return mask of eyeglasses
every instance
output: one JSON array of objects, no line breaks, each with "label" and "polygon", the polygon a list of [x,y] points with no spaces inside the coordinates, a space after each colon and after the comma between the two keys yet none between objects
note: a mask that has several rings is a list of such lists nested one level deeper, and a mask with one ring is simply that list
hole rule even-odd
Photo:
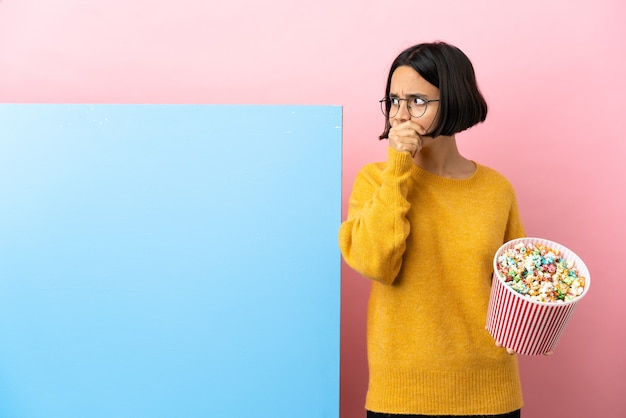
[{"label": "eyeglasses", "polygon": [[425,99],[418,96],[411,96],[407,98],[387,97],[380,100],[381,110],[385,116],[391,118],[396,116],[400,108],[401,101],[406,101],[408,110],[410,115],[415,118],[419,118],[424,115],[427,109],[428,103],[435,102],[439,102],[439,99]]}]

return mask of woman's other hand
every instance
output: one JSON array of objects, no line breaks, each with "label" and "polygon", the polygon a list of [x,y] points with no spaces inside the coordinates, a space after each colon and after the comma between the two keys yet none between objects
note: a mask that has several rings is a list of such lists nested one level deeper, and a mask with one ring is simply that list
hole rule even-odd
[{"label": "woman's other hand", "polygon": [[[505,348],[508,354],[511,355],[516,354],[516,353],[513,349],[507,348]],[[546,356],[549,356],[553,354],[553,351],[550,351],[543,354]],[[503,347],[501,343],[497,342],[496,341],[496,346],[499,347]]]}]

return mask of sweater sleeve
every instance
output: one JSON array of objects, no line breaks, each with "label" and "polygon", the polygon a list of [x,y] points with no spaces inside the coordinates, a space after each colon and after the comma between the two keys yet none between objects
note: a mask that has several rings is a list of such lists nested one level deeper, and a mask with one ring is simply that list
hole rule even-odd
[{"label": "sweater sleeve", "polygon": [[387,163],[381,171],[374,165],[367,166],[358,173],[349,202],[347,218],[341,225],[339,231],[339,244],[342,255],[347,264],[367,278],[386,284],[392,284],[400,270],[410,228],[406,215],[410,208],[410,204],[407,200],[408,183],[414,164],[410,155],[389,148]]}]

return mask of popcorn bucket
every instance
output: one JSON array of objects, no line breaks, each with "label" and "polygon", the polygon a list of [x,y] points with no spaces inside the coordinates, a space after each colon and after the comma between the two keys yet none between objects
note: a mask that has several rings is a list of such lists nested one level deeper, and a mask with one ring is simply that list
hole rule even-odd
[{"label": "popcorn bucket", "polygon": [[[499,248],[494,257],[494,270],[487,319],[487,329],[497,342],[503,346],[511,349],[520,354],[529,355],[537,355],[546,353],[554,350],[577,304],[585,295],[588,291],[590,283],[590,277],[588,269],[580,258],[570,250],[559,244],[548,240],[537,238],[522,238],[507,242]],[[519,243],[541,245],[560,252],[562,258],[572,263],[578,271],[579,275],[585,277],[585,285],[581,294],[569,301],[561,302],[542,302],[534,300],[516,291],[507,284],[498,269],[498,258],[508,250],[513,248]]]}]

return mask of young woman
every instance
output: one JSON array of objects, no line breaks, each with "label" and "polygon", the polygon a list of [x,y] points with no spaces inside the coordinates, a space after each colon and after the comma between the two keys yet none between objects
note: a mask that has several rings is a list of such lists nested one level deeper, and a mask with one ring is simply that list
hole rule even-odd
[{"label": "young woman", "polygon": [[488,106],[478,89],[472,64],[462,51],[449,44],[439,42],[416,45],[402,52],[392,64],[381,104],[386,126],[380,138],[388,140],[387,161],[365,165],[357,175],[349,202],[347,218],[340,228],[339,241],[341,252],[348,265],[372,281],[367,318],[369,382],[366,404],[368,417],[476,416],[519,417],[523,401],[516,356],[497,346],[485,327],[495,251],[505,242],[525,235],[513,187],[502,175],[461,155],[457,147],[455,135],[485,120]]}]

